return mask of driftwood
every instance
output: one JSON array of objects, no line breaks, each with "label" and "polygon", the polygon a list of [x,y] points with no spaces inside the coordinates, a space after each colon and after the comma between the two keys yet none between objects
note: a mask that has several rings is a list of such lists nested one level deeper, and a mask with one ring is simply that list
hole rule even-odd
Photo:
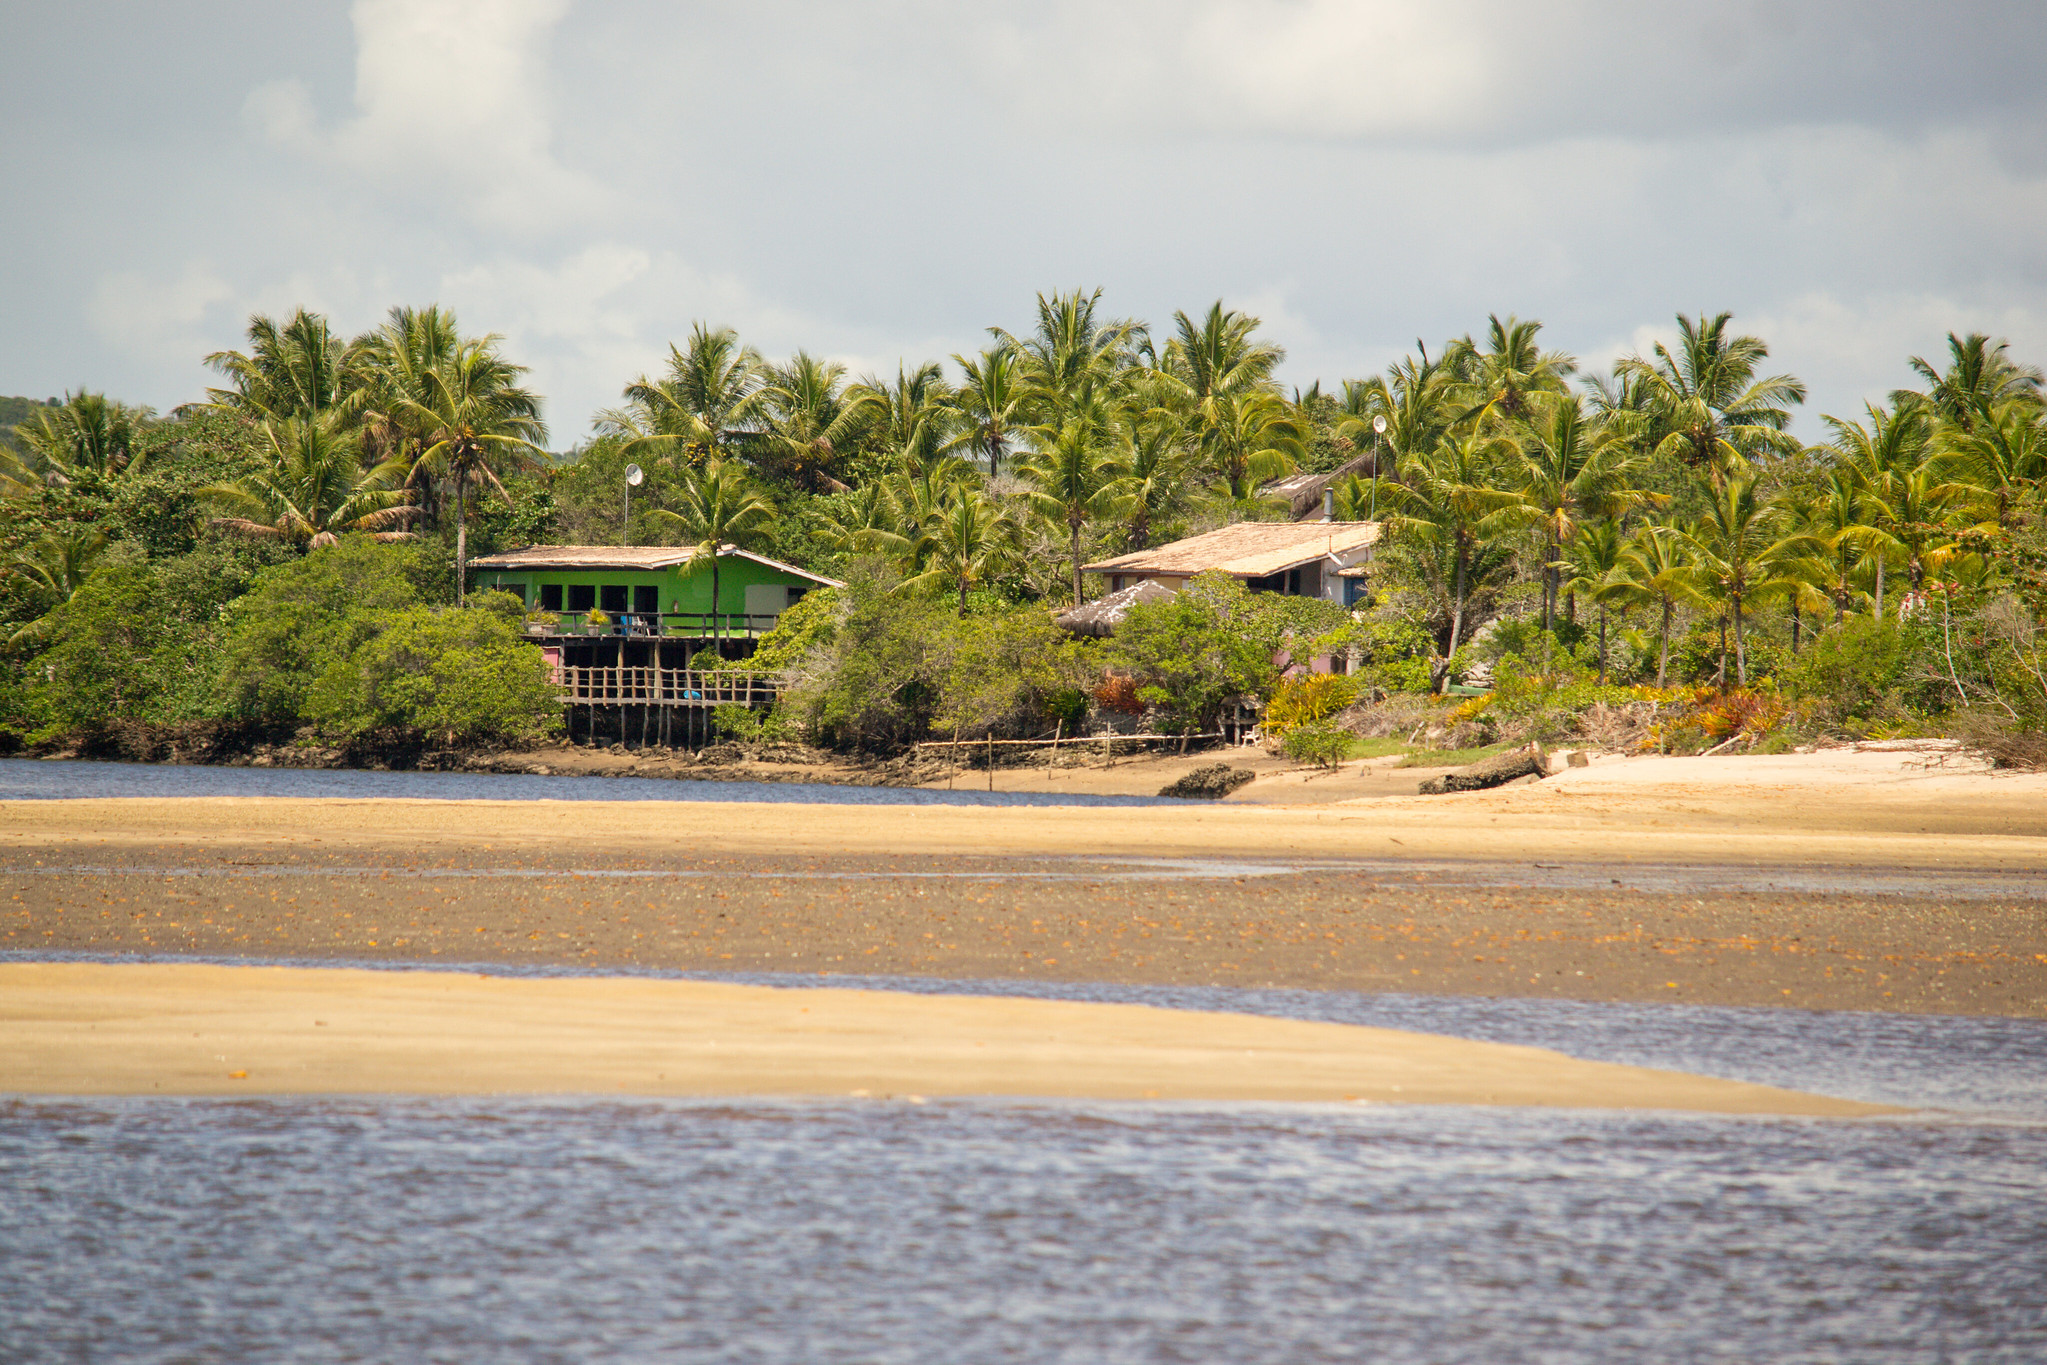
[{"label": "driftwood", "polygon": [[1226,764],[1216,763],[1192,770],[1176,781],[1161,789],[1159,796],[1192,799],[1218,799],[1227,795],[1254,779],[1255,774],[1249,769],[1235,768]]},{"label": "driftwood", "polygon": [[1544,777],[1548,772],[1548,755],[1538,742],[1527,746],[1496,755],[1459,770],[1419,784],[1419,794],[1443,794],[1491,789],[1525,776]]}]

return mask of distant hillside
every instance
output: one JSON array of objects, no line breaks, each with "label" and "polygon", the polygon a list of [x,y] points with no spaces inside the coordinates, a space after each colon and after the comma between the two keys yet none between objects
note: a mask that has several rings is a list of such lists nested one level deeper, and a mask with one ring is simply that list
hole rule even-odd
[{"label": "distant hillside", "polygon": [[13,426],[29,419],[37,409],[48,404],[54,405],[57,400],[46,400],[15,396],[0,396],[0,441],[17,450],[21,448],[13,437]]}]

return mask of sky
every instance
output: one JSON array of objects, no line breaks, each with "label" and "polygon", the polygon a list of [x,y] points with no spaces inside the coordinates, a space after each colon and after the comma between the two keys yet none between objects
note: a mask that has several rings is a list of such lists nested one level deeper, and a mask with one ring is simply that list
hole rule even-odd
[{"label": "sky", "polygon": [[1950,330],[2008,336],[2021,359],[2047,362],[2047,6],[2033,0],[1494,3],[1490,0],[872,0],[354,0],[12,1],[0,11],[1,87],[0,392],[47,396],[83,386],[164,410],[203,394],[206,352],[239,345],[250,314],[308,306],[353,334],[398,304],[450,306],[468,332],[496,331],[546,398],[553,448],[566,449],[698,320],[733,327],[772,358],[803,348],[872,374],[985,346],[988,326],[1027,329],[1037,292],[1100,287],[1108,310],[1161,328],[1218,300],[1256,315],[1287,352],[1286,383],[1336,385],[1510,313],[1544,322],[1543,341],[1600,368],[1673,332],[1673,315],[1729,312],[1812,390],[1799,433],[1911,381],[1907,357],[1940,355]]}]

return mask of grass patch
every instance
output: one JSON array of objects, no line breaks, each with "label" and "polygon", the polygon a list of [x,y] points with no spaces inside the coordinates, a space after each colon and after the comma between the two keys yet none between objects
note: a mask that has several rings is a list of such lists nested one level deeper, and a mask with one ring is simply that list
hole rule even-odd
[{"label": "grass patch", "polygon": [[1413,749],[1398,766],[1402,768],[1432,768],[1463,767],[1506,751],[1517,746],[1503,743],[1475,748],[1454,750]]}]

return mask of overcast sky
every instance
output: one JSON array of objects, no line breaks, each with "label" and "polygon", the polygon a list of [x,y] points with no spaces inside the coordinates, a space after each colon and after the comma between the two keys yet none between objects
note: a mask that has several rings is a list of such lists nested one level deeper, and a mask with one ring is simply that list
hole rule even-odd
[{"label": "overcast sky", "polygon": [[1947,330],[1987,330],[2047,363],[2047,4],[1764,0],[1496,3],[1486,0],[1127,0],[675,3],[671,0],[150,0],[14,0],[0,11],[6,200],[0,204],[0,393],[54,394],[83,385],[164,409],[200,395],[204,352],[237,344],[250,312],[315,307],[353,333],[398,303],[450,305],[468,330],[502,332],[545,396],[556,449],[583,438],[591,415],[700,319],[731,325],[773,357],[803,346],[866,372],[981,346],[987,326],[1027,327],[1035,291],[1101,286],[1111,310],[1161,326],[1216,299],[1257,314],[1289,352],[1289,383],[1364,376],[1413,345],[1481,329],[1489,312],[1541,318],[1546,342],[1600,364],[1669,331],[1672,313],[1729,310],[1813,389],[1809,412],[1845,412],[1907,380],[1906,357],[1939,352]]}]

